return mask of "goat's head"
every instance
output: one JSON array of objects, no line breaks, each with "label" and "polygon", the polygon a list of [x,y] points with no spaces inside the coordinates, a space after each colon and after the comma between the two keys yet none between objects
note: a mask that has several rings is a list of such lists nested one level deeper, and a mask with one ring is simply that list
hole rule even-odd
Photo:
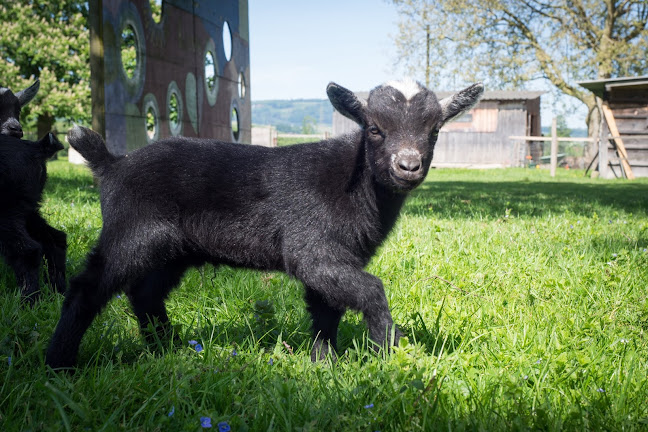
[{"label": "goat's head", "polygon": [[10,89],[4,87],[0,87],[0,134],[13,136],[18,138],[22,138],[23,132],[20,122],[20,110],[37,95],[40,84],[38,79],[31,86],[14,94]]},{"label": "goat's head", "polygon": [[484,91],[483,85],[479,82],[449,97],[439,101],[434,93],[419,83],[411,80],[389,82],[375,88],[370,92],[367,102],[362,101],[352,92],[334,83],[330,83],[327,88],[327,93],[331,102],[337,111],[359,124],[363,131],[370,163],[377,181],[390,189],[401,192],[407,192],[420,184],[427,174],[432,158],[439,131],[444,124],[469,110],[478,102]]}]

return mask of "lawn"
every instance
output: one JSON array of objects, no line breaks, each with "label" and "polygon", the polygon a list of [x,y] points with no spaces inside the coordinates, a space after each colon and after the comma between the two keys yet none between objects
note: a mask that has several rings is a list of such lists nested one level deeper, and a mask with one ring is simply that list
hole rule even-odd
[{"label": "lawn", "polygon": [[[369,349],[360,315],[347,312],[340,328],[340,360],[336,363],[311,363],[309,323],[299,283],[281,274],[207,267],[189,271],[168,302],[169,313],[181,342],[177,346],[145,347],[125,296],[117,296],[95,321],[83,340],[76,372],[55,374],[44,366],[44,352],[59,315],[62,297],[48,291],[32,310],[21,305],[13,274],[0,262],[0,430],[178,430],[197,431],[211,423],[213,430],[248,431],[535,430],[648,430],[648,181],[586,179],[581,171],[561,170],[553,180],[545,170],[447,170],[432,170],[424,184],[412,194],[395,229],[367,268],[383,280],[394,317],[408,337],[393,353],[378,356]],[[87,169],[58,161],[51,162],[42,212],[52,225],[69,233],[68,274],[77,274],[102,225],[97,190]]]}]

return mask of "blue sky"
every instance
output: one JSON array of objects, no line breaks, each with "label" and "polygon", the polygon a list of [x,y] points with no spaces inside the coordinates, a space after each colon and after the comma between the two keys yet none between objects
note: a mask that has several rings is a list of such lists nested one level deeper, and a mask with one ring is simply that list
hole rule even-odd
[{"label": "blue sky", "polygon": [[[326,98],[325,87],[331,80],[354,91],[368,90],[386,81],[404,76],[404,71],[395,66],[396,54],[393,38],[398,32],[398,14],[394,5],[384,0],[328,0],[324,1],[288,0],[249,0],[251,75],[251,96],[252,100]],[[557,101],[548,93],[542,97],[542,125],[549,125],[555,113],[566,111],[568,124],[571,128],[584,128],[586,112],[581,104],[574,104],[567,96]],[[566,110],[562,103],[570,104]],[[454,89],[432,89],[437,90],[458,90]]]},{"label": "blue sky", "polygon": [[277,1],[259,0],[249,0],[251,75],[251,95],[253,100],[313,98],[326,98],[325,89],[328,82],[334,81],[345,87],[355,90],[368,90],[388,80],[402,76],[402,72],[394,71],[395,49],[391,37],[397,33],[397,10],[392,4],[381,0],[345,0],[310,1],[282,0]]}]

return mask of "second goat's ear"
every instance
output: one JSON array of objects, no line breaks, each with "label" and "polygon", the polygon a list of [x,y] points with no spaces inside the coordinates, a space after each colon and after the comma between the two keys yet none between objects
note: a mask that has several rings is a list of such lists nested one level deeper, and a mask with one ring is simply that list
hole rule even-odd
[{"label": "second goat's ear", "polygon": [[40,83],[38,79],[29,87],[15,94],[19,102],[21,108],[31,101],[36,95],[40,87]]},{"label": "second goat's ear", "polygon": [[357,123],[362,127],[366,126],[365,108],[366,104],[362,101],[351,91],[335,83],[332,82],[327,85],[327,94],[334,108],[341,114]]}]

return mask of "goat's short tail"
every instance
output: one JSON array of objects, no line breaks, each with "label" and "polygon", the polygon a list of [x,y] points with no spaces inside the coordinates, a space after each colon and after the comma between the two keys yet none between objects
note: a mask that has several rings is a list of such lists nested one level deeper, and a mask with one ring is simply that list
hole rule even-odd
[{"label": "goat's short tail", "polygon": [[94,174],[101,177],[105,169],[109,167],[118,158],[110,153],[106,147],[104,140],[101,135],[90,129],[79,126],[75,126],[67,133],[67,138],[70,145],[84,157]]}]

